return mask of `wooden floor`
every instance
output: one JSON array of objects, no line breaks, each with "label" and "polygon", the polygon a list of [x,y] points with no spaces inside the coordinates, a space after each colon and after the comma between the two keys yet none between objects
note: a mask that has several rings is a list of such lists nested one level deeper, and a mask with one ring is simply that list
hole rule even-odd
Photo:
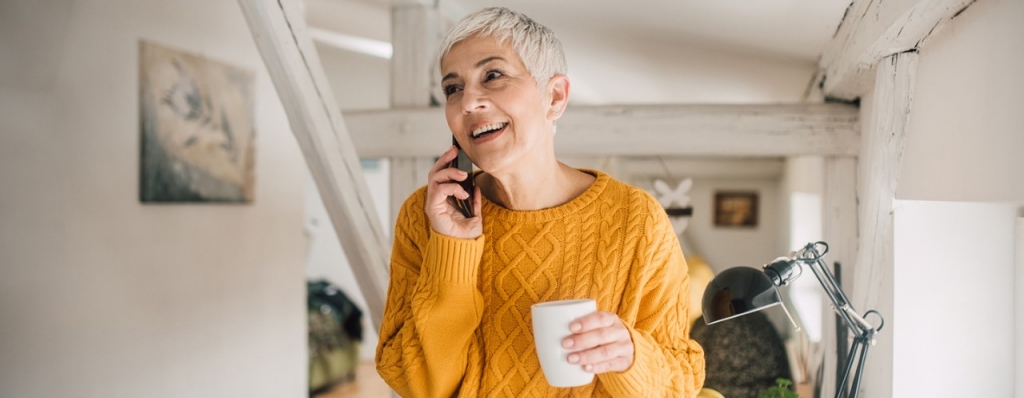
[{"label": "wooden floor", "polygon": [[355,381],[347,382],[338,385],[326,392],[317,395],[313,398],[391,398],[391,390],[380,377],[372,361],[363,361],[357,369]]}]

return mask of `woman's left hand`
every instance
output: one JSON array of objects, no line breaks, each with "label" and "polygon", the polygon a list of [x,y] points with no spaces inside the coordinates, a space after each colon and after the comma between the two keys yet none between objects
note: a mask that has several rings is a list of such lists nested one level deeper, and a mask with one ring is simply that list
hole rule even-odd
[{"label": "woman's left hand", "polygon": [[564,347],[573,351],[567,358],[570,363],[581,365],[584,370],[596,374],[610,372],[621,372],[626,370],[632,365],[634,357],[634,345],[629,332],[619,317],[615,313],[599,311],[573,321],[570,325],[570,329],[574,334],[562,341]]}]

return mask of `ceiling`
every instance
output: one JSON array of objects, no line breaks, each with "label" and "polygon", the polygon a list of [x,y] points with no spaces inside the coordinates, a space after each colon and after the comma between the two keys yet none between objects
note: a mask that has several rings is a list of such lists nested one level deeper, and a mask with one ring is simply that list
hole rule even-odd
[{"label": "ceiling", "polygon": [[632,1],[612,0],[442,0],[451,2],[463,10],[471,11],[483,7],[501,5],[524,13],[544,24],[551,26],[558,34],[567,33],[578,35],[613,32],[624,39],[637,41],[655,39],[668,42],[697,43],[724,48],[730,51],[743,52],[814,62],[833,35],[851,0],[700,0],[636,0]]},{"label": "ceiling", "polygon": [[[803,101],[817,68],[818,58],[832,38],[851,0],[634,0],[438,0],[442,16],[453,19],[487,6],[504,6],[524,13],[555,31],[563,43],[568,60],[573,102],[578,104],[747,103],[790,103]],[[310,26],[385,41],[390,37],[389,0],[305,0]]]}]

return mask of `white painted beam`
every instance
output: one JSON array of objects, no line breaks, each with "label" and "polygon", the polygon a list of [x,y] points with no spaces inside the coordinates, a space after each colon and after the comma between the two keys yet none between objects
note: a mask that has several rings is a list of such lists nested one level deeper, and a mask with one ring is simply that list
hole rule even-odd
[{"label": "white painted beam", "polygon": [[[827,264],[830,268],[837,262],[842,265],[841,286],[846,295],[853,293],[854,279],[854,269],[858,247],[857,159],[853,157],[826,157],[825,161],[824,176],[825,174],[822,215],[822,237],[829,245],[829,252],[826,257]],[[821,396],[834,396],[834,388],[837,378],[837,360],[840,356],[837,350],[837,342],[848,348],[848,341],[844,339],[837,339],[836,315],[828,298],[823,296],[822,350],[824,355],[822,386],[828,392]]]},{"label": "white painted beam", "polygon": [[[860,130],[857,107],[843,104],[798,104],[794,105],[646,105],[618,106],[571,106],[559,121],[555,150],[561,155],[646,155],[760,156],[821,155],[854,156],[860,152]],[[450,133],[442,108],[420,108],[346,112],[345,116],[358,152],[365,157],[392,156],[435,156],[449,147]]]},{"label": "white painted beam", "polygon": [[313,43],[306,29],[304,18],[295,0],[238,0],[239,4],[286,112],[292,131],[298,142],[347,257],[366,300],[371,321],[376,325],[380,324],[384,308],[388,278],[389,250],[374,205],[359,164],[359,159],[332,93]]},{"label": "white painted beam", "polygon": [[858,165],[860,207],[858,213],[860,232],[858,252],[854,269],[854,292],[850,300],[861,313],[874,308],[887,320],[885,328],[877,337],[877,345],[871,348],[865,370],[863,396],[892,396],[892,329],[899,326],[893,310],[894,242],[893,208],[909,126],[918,55],[911,52],[897,54],[884,58],[879,64],[875,81],[871,126],[865,133],[863,150]]},{"label": "white painted beam", "polygon": [[[391,108],[430,107],[432,94],[440,93],[440,89],[435,89],[438,74],[436,55],[440,39],[438,12],[435,7],[423,5],[403,5],[392,7],[392,39],[395,51],[391,66]],[[432,153],[396,156],[398,153],[380,154],[375,156],[388,156],[390,160],[390,206],[393,224],[406,198],[417,188],[426,184],[428,172],[433,163],[433,157],[438,155],[451,144],[450,134],[438,136],[433,146],[440,149]],[[362,156],[372,156],[361,151]]]},{"label": "white painted beam", "polygon": [[[825,185],[823,201],[823,237],[829,244],[829,263],[838,262],[844,265],[844,270],[851,270],[855,264],[859,244],[858,239],[857,161],[856,157],[826,157],[825,162]],[[842,282],[842,287],[847,294],[853,293],[854,279],[852,274],[845,273]]]},{"label": "white painted beam", "polygon": [[782,157],[766,158],[747,158],[725,157],[708,158],[682,157],[665,157],[661,159],[648,156],[616,156],[614,161],[610,156],[559,156],[559,160],[573,167],[604,170],[616,163],[617,171],[624,180],[661,178],[675,180],[686,178],[727,179],[781,179],[784,173],[785,163]]},{"label": "white painted beam", "polygon": [[875,68],[880,60],[890,55],[916,49],[932,33],[972,4],[976,0],[856,0],[850,6],[833,39],[822,56],[820,66],[824,71],[824,92],[827,97],[845,100],[854,100],[866,93],[871,88]]},{"label": "white painted beam", "polygon": [[[430,105],[432,90],[437,83],[439,72],[436,64],[437,48],[440,42],[439,22],[437,11],[433,6],[410,5],[394,6],[391,11],[392,19],[392,33],[393,55],[391,66],[391,104],[393,108],[404,107],[425,107]],[[440,89],[436,89],[436,94],[440,94]]]}]

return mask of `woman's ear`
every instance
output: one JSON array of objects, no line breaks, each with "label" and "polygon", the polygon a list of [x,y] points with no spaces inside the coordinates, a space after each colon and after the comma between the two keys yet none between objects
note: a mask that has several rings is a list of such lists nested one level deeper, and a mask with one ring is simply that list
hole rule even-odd
[{"label": "woman's ear", "polygon": [[567,76],[563,74],[556,74],[549,79],[546,90],[550,95],[550,99],[548,115],[549,120],[557,120],[564,112],[568,103],[570,87],[570,82]]}]

